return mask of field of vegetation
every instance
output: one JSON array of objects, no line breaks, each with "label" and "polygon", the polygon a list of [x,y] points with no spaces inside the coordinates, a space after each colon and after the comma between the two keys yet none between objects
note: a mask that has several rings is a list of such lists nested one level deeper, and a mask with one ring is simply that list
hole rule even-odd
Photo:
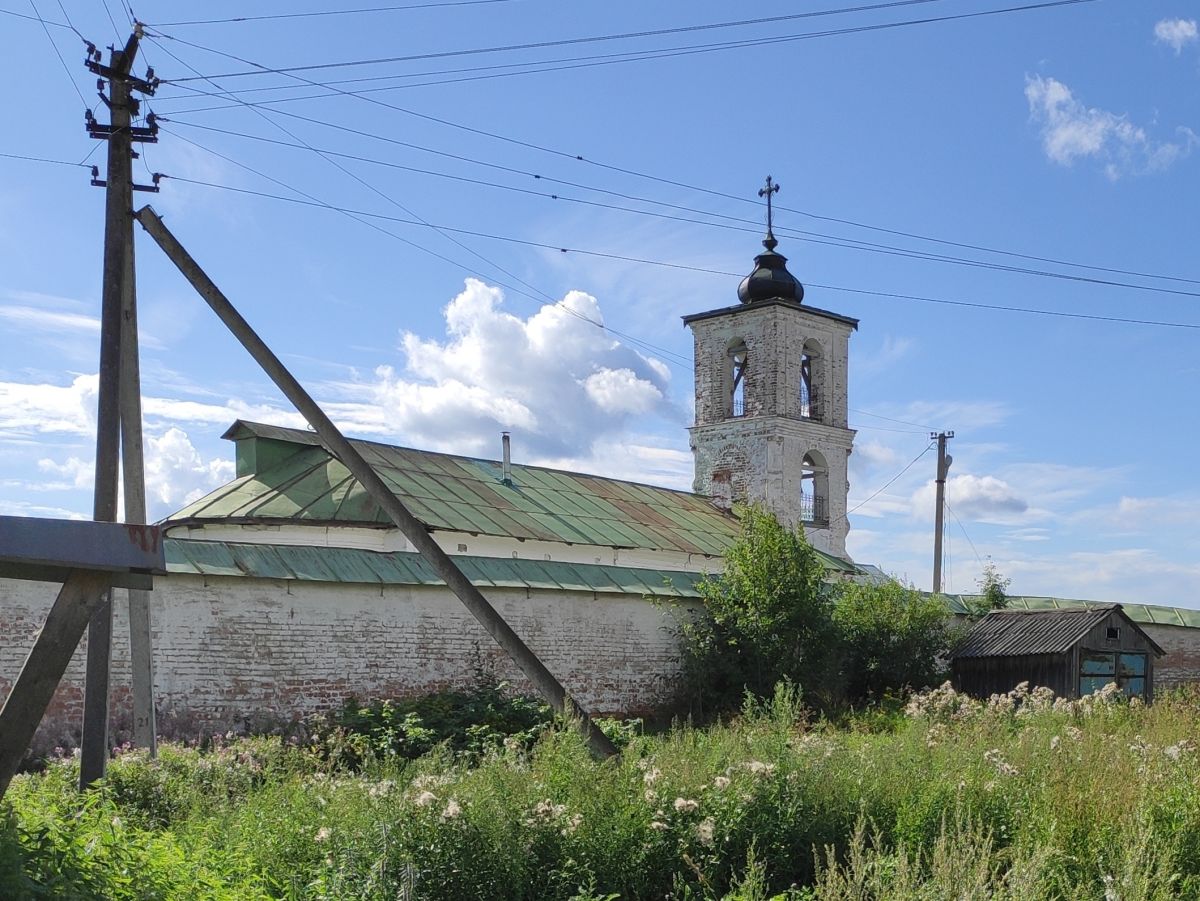
[{"label": "field of vegetation", "polygon": [[472,726],[454,730],[451,741],[423,725],[437,713],[375,704],[298,738],[221,738],[203,749],[165,746],[156,762],[135,751],[117,754],[102,787],[83,796],[76,791],[77,763],[69,754],[13,782],[0,826],[0,898],[145,899],[732,899],[1143,899],[1200,898],[1200,698],[1176,694],[1146,708],[1109,693],[1069,703],[1023,689],[979,704],[944,687],[915,695],[904,710],[878,705],[834,723],[812,716],[786,684],[727,722],[646,736],[610,723],[624,750],[620,758],[598,763],[571,728],[549,723],[538,706],[468,695],[491,710],[469,710]]}]

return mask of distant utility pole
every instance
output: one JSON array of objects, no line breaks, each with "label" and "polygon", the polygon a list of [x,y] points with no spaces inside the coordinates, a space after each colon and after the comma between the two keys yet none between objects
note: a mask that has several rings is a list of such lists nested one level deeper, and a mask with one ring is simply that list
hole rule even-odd
[{"label": "distant utility pole", "polygon": [[[156,84],[151,70],[143,80],[130,74],[143,29],[138,23],[123,49],[110,48],[110,65],[103,65],[101,52],[89,43],[86,66],[99,77],[100,100],[110,109],[110,125],[97,122],[89,109],[85,115],[89,136],[108,141],[107,178],[101,181],[94,166],[92,184],[106,188],[106,204],[93,520],[115,522],[117,517],[118,472],[124,431],[124,463],[126,479],[126,521],[146,521],[142,458],[133,264],[132,191],[158,189],[132,184],[133,142],[155,142],[157,129],[151,115],[145,128],[132,125],[141,105],[132,92],[153,95]],[[79,786],[85,788],[103,776],[108,754],[109,686],[112,622],[112,589],[89,621]],[[149,667],[149,618],[131,609],[131,656],[134,660],[135,714],[142,742],[153,748],[153,700],[147,697],[145,674],[136,672],[139,662]],[[149,722],[150,736],[147,743],[145,723]],[[145,708],[148,702],[151,711],[147,722]],[[108,97],[102,93],[107,82]]]},{"label": "distant utility pole", "polygon": [[948,472],[953,460],[946,452],[946,441],[954,437],[954,431],[930,433],[930,440],[937,440],[938,454],[937,467],[933,578],[933,593],[939,593],[943,590],[942,577],[943,543],[945,496],[945,483]]}]

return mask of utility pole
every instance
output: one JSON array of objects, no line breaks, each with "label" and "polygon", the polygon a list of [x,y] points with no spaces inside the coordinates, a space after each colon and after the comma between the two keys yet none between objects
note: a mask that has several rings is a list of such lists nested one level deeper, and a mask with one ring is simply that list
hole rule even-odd
[{"label": "utility pole", "polygon": [[942,573],[945,489],[946,478],[953,458],[946,454],[946,441],[954,437],[954,431],[930,433],[930,438],[937,441],[938,454],[936,486],[936,499],[933,574],[933,593],[942,592]]},{"label": "utility pole", "polygon": [[[116,522],[123,413],[128,437],[135,431],[139,443],[135,451],[126,450],[127,477],[132,462],[136,466],[143,509],[135,511],[144,519],[144,488],[141,484],[140,401],[136,429],[130,429],[131,406],[128,402],[129,385],[122,391],[122,372],[130,356],[137,354],[136,339],[129,337],[130,347],[123,348],[123,338],[129,336],[133,299],[133,259],[132,178],[133,142],[156,140],[153,120],[145,129],[132,126],[140,104],[131,92],[153,94],[155,87],[152,71],[143,80],[130,75],[143,29],[138,23],[123,49],[111,48],[109,66],[102,65],[102,53],[89,43],[86,65],[98,77],[101,92],[107,82],[108,96],[99,95],[110,111],[110,125],[99,124],[89,110],[85,116],[90,137],[108,141],[107,178],[102,182],[93,168],[93,184],[106,188],[106,202],[94,499],[93,520]],[[80,774],[80,787],[84,789],[103,776],[108,754],[109,686],[112,622],[112,591],[110,587],[89,621]]]}]

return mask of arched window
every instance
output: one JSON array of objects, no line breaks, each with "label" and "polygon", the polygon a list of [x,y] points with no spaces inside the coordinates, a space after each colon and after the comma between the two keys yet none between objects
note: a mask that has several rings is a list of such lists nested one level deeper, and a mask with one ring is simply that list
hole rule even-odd
[{"label": "arched window", "polygon": [[748,359],[748,354],[745,342],[739,339],[730,344],[728,351],[728,364],[727,369],[729,376],[728,383],[729,389],[728,394],[727,415],[731,417],[740,417],[745,415],[745,387]]},{"label": "arched window", "polygon": [[821,344],[813,338],[805,341],[802,349],[799,395],[800,417],[820,421],[823,417],[822,377],[823,369],[821,361]]},{"label": "arched window", "polygon": [[801,476],[800,520],[805,523],[815,525],[827,525],[829,521],[828,502],[828,468],[824,458],[818,451],[810,451],[803,457]]}]

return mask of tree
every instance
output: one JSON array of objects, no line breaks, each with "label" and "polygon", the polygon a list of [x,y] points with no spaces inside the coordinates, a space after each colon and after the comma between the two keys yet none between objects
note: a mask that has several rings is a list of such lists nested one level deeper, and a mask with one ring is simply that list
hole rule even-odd
[{"label": "tree", "polygon": [[771,514],[752,506],[742,513],[742,534],[725,555],[725,571],[721,576],[704,578],[698,586],[706,611],[684,629],[686,690],[695,709],[708,715],[739,708],[747,692],[759,697],[770,697],[777,683],[787,678],[800,687],[808,699],[824,695],[830,683],[830,660],[835,644],[831,591],[824,581],[825,567],[800,530],[788,530]]},{"label": "tree", "polygon": [[1003,577],[999,572],[990,556],[977,583],[980,590],[979,606],[981,614],[995,610],[1006,609],[1008,602],[1007,590],[1011,583],[1011,579]]},{"label": "tree", "polygon": [[936,684],[943,678],[944,660],[958,636],[949,611],[942,599],[890,580],[884,584],[844,583],[839,586],[833,610],[833,619],[838,631],[842,655],[841,671],[846,699],[853,703],[879,697],[886,692],[925,688]]}]

